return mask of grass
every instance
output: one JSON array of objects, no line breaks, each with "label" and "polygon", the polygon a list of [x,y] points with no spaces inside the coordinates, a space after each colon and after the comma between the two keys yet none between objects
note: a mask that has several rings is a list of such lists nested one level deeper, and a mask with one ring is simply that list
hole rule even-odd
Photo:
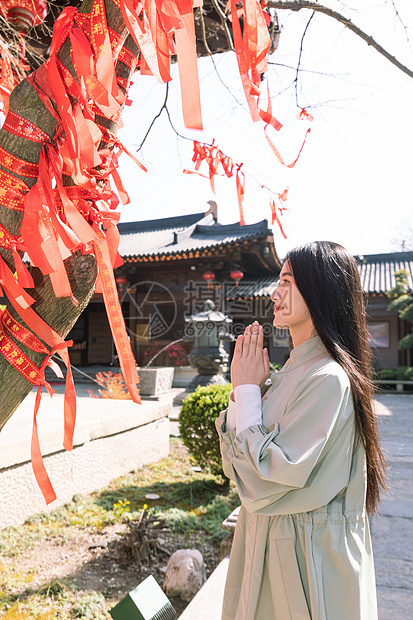
[{"label": "grass", "polygon": [[[83,588],[83,583],[70,574],[63,579],[54,579],[35,589],[32,584],[36,575],[36,566],[31,566],[22,571],[17,568],[19,560],[44,541],[57,545],[63,545],[68,540],[75,541],[77,536],[99,532],[108,526],[119,523],[126,519],[137,519],[145,505],[150,513],[159,515],[166,519],[171,531],[187,535],[199,532],[199,540],[206,536],[217,546],[225,535],[220,524],[239,502],[234,486],[225,486],[220,478],[205,471],[198,471],[193,467],[187,451],[179,438],[171,438],[171,451],[169,457],[117,479],[104,489],[88,496],[74,496],[71,502],[49,514],[44,513],[33,516],[21,527],[8,527],[0,532],[0,617],[6,620],[46,620],[57,617],[63,620],[76,619],[111,620],[107,610],[113,606],[113,601],[107,602],[111,591],[110,579],[103,576],[101,588],[90,591]],[[147,500],[147,494],[159,494],[159,500]]]}]

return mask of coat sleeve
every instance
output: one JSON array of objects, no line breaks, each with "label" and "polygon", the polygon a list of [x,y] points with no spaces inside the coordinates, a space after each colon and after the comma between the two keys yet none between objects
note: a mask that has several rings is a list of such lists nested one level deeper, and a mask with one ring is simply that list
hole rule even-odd
[{"label": "coat sleeve", "polygon": [[325,460],[329,468],[328,474],[331,498],[341,490],[349,470],[349,463],[343,462],[343,455],[351,460],[351,451],[348,446],[344,446],[344,450],[337,450],[337,459],[324,458],[345,426],[348,432],[344,442],[350,443],[353,429],[346,424],[353,412],[350,388],[347,378],[339,374],[320,373],[313,376],[303,383],[300,389],[293,397],[279,425],[275,424],[270,427],[255,425],[236,435],[236,431],[226,432],[225,425],[225,412],[217,419],[217,428],[220,438],[224,473],[235,482],[241,499],[250,511],[264,509],[289,493],[304,489],[317,484],[319,471],[323,466]]}]

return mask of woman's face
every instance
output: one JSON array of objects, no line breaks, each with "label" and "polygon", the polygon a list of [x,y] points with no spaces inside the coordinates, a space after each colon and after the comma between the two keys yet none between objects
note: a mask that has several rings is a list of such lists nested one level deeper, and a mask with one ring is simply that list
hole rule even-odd
[{"label": "woman's face", "polygon": [[280,274],[280,283],[271,296],[271,298],[274,303],[274,317],[273,326],[280,328],[287,328],[290,330],[294,345],[294,347],[314,336],[314,329],[311,317],[307,306],[296,285],[291,267],[287,261],[284,265]]}]

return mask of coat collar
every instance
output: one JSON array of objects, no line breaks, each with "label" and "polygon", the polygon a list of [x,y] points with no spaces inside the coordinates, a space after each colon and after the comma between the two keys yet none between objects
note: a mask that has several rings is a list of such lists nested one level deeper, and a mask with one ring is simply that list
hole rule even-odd
[{"label": "coat collar", "polygon": [[[317,357],[329,355],[319,336],[316,336],[298,346],[291,351],[289,358],[281,370],[279,371],[280,373],[292,370],[297,367]],[[274,373],[276,376],[278,373]]]}]

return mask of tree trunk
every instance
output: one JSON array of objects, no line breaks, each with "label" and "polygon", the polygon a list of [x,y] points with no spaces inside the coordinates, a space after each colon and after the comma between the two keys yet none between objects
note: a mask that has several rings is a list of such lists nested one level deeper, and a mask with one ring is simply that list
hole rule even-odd
[{"label": "tree trunk", "polygon": [[[64,338],[69,332],[92,297],[97,275],[96,261],[92,254],[84,255],[76,251],[64,262],[74,296],[80,303],[76,307],[68,297],[56,298],[49,277],[42,274],[39,269],[31,269],[35,285],[35,289],[27,291],[36,301],[31,307],[51,327]],[[27,119],[53,138],[56,132],[56,121],[43,104],[36,91],[26,79],[14,89],[10,99],[10,109]],[[23,377],[8,363],[4,357],[0,356],[0,430],[34,386]],[[41,145],[11,134],[1,128],[0,133],[0,147],[12,155],[33,163],[38,163]],[[124,45],[136,55],[138,51],[133,39],[129,36],[120,11],[111,0],[105,0],[105,4],[108,27],[119,33],[124,41]],[[12,235],[19,235],[23,217],[21,212],[0,206],[0,221]],[[70,59],[70,43],[66,41],[59,53],[59,58],[75,77],[76,74]],[[18,346],[36,365],[40,365],[45,356],[27,349],[24,345],[15,341]],[[130,69],[118,60],[116,67],[116,75],[130,79]],[[0,248],[0,254],[9,267],[14,271],[14,262],[10,251]],[[115,133],[117,125],[100,116],[97,121]],[[78,12],[90,13],[92,4],[91,0],[86,0]],[[21,323],[25,325],[9,303],[8,308],[11,314]],[[16,176],[31,186],[38,180]],[[64,185],[74,185],[73,180],[64,176]]]}]

